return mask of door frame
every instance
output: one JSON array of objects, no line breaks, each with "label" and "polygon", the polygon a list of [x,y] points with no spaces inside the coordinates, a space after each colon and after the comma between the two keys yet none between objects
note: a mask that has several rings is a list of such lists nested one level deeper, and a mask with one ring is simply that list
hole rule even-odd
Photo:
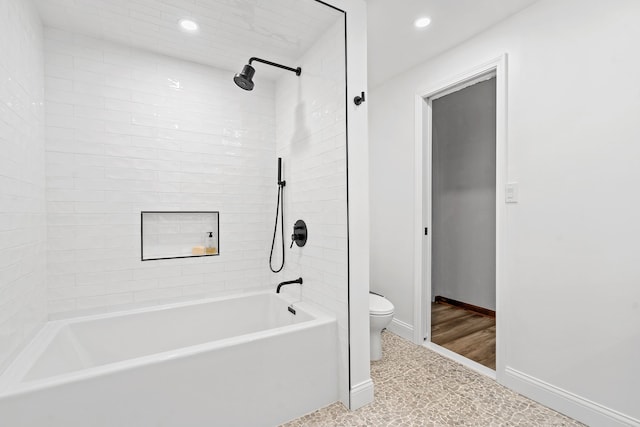
[{"label": "door frame", "polygon": [[[505,247],[506,217],[505,190],[507,182],[507,53],[417,92],[415,96],[415,164],[414,285],[414,343],[427,347],[459,362],[485,375],[501,380],[504,374],[506,354],[504,328],[508,314],[505,302],[505,265],[504,261]],[[430,341],[432,287],[431,289],[432,221],[432,108],[431,101],[482,80],[491,74],[495,74],[496,80],[496,322],[496,371],[492,370],[442,347]],[[425,227],[429,230],[425,237]]]}]

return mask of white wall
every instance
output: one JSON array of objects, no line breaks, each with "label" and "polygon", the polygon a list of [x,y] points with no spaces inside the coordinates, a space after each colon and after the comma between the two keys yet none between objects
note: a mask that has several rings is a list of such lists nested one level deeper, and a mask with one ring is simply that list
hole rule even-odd
[{"label": "white wall", "polygon": [[[276,281],[268,275],[267,263],[275,195],[275,120],[274,83],[256,78],[256,89],[251,92],[242,91],[232,81],[233,71],[220,70],[52,29],[46,29],[47,175],[49,304],[52,318],[120,309],[129,307],[265,287]],[[220,257],[140,262],[140,214],[141,210],[220,210]]]},{"label": "white wall", "polygon": [[31,1],[19,0],[2,0],[0,6],[0,107],[0,374],[11,359],[42,325],[46,319],[46,248],[44,150],[44,107],[43,46],[42,25]]},{"label": "white wall", "polygon": [[419,91],[508,52],[508,180],[520,182],[520,203],[509,206],[506,226],[504,315],[505,330],[498,331],[506,345],[506,372],[497,372],[500,379],[511,386],[591,424],[640,422],[640,408],[637,404],[637,385],[640,380],[640,337],[638,327],[640,323],[640,252],[636,249],[640,226],[637,218],[640,196],[635,184],[639,181],[640,97],[636,82],[640,69],[640,56],[635,54],[640,36],[640,3],[634,0],[617,0],[605,3],[574,0],[544,0],[450,51],[375,88],[370,96],[372,212],[371,271],[372,289],[387,295],[396,307],[396,318],[413,324],[413,274],[414,96]]},{"label": "white wall", "polygon": [[[294,66],[302,67],[302,75],[287,74],[279,78],[276,89],[276,135],[278,156],[283,158],[285,189],[285,226],[286,264],[282,272],[277,275],[279,282],[303,277],[303,286],[291,285],[283,288],[283,292],[295,294],[302,300],[311,302],[335,314],[338,320],[340,391],[341,400],[348,406],[348,278],[346,140],[344,15],[336,13],[336,22]],[[308,227],[309,237],[305,246],[289,249],[294,223],[299,219],[304,220]],[[279,266],[281,258],[279,243],[274,251],[274,266]]]},{"label": "white wall", "polygon": [[432,238],[432,298],[439,296],[494,310],[496,306],[496,273],[495,269],[496,219],[496,79],[494,78],[473,85],[432,101],[433,151],[433,187],[432,227],[430,231]]},{"label": "white wall", "polygon": [[367,3],[363,0],[328,0],[328,2],[342,8],[347,12],[347,89],[348,177],[349,225],[349,338],[350,382],[350,409],[354,410],[374,401],[374,389],[370,374],[369,317],[370,223],[369,199],[370,195],[369,164],[368,101],[358,106],[353,103],[353,98],[368,90],[367,71]]}]

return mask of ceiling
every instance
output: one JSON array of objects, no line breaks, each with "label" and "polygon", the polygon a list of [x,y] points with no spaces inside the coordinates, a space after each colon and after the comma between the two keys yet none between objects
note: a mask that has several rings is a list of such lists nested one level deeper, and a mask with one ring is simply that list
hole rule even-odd
[{"label": "ceiling", "polygon": [[[389,78],[425,61],[453,47],[534,3],[539,0],[367,0],[368,14],[368,56],[369,86],[373,87],[380,84]],[[414,28],[413,21],[422,16],[429,16],[432,21],[430,26],[420,30]]]},{"label": "ceiling", "polygon": [[[294,62],[303,55],[336,20],[342,17],[342,13],[314,1],[285,0],[35,0],[45,25],[123,44],[171,56],[238,72],[252,55],[287,65],[297,66]],[[179,28],[179,21],[184,18],[191,18],[201,26],[197,33],[188,33]],[[276,78],[280,72],[276,68],[259,66],[261,77]]]},{"label": "ceiling", "polygon": [[[64,29],[183,59],[237,72],[250,56],[256,56],[292,66],[342,14],[316,1],[286,0],[35,0],[45,24],[55,28]],[[393,76],[447,50],[528,6],[538,0],[367,0],[368,12],[368,51],[369,85],[373,87]],[[200,25],[199,32],[192,34],[181,30],[178,23],[181,18],[191,18]],[[431,26],[417,31],[413,25],[414,19],[426,15],[432,19]],[[280,73],[276,68],[260,66],[260,77],[275,79]]]}]

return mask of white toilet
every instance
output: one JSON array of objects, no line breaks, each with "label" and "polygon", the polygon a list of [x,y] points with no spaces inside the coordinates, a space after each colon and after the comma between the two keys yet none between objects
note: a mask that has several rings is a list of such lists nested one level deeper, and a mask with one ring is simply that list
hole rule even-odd
[{"label": "white toilet", "polygon": [[369,295],[370,319],[370,357],[372,361],[382,359],[382,354],[381,333],[383,329],[389,325],[393,317],[394,311],[394,307],[392,303],[382,296],[371,293]]}]

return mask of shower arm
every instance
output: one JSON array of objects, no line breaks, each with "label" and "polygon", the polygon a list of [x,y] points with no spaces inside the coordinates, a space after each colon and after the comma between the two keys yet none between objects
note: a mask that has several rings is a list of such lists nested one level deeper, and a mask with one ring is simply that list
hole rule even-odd
[{"label": "shower arm", "polygon": [[251,57],[249,61],[249,66],[254,61],[259,62],[279,68],[294,72],[298,76],[300,76],[302,71],[300,67],[294,68],[286,66],[256,57]]}]

